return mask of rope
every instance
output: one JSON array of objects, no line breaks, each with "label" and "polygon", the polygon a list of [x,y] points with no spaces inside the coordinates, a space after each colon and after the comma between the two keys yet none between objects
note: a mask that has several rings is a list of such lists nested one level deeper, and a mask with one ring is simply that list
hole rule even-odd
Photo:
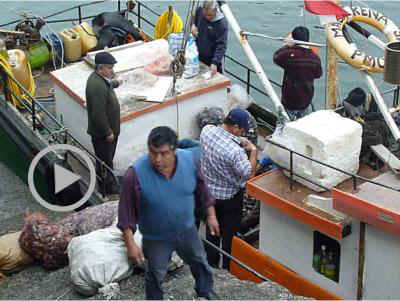
[{"label": "rope", "polygon": [[47,42],[50,46],[52,51],[52,57],[53,67],[55,71],[57,68],[55,60],[55,55],[53,54],[56,54],[55,48],[53,44],[53,42],[51,38],[51,33],[52,34],[59,40],[61,48],[61,60],[60,58],[61,64],[61,69],[64,65],[64,49],[63,42],[58,35],[50,26],[47,21],[46,21],[41,17],[37,15],[31,14],[32,17],[43,23],[43,25],[46,25],[48,30],[50,34],[48,34],[48,39],[45,35],[47,34],[41,35],[42,38],[47,41]]},{"label": "rope", "polygon": [[[31,105],[31,98],[26,95],[22,90],[8,75],[6,81],[8,88],[12,91],[8,91],[8,98],[16,108],[23,108],[21,101],[22,99],[26,101]],[[8,74],[13,75],[13,71],[11,66],[8,60],[2,52],[0,55],[0,67]],[[28,62],[27,64],[29,80],[29,86],[27,89],[31,96],[35,95],[36,88],[34,79],[31,70],[30,64]]]},{"label": "rope", "polygon": [[172,96],[175,97],[176,115],[176,124],[178,136],[179,136],[179,107],[177,95],[175,87],[176,85],[176,79],[181,77],[184,71],[185,59],[185,53],[187,41],[190,33],[193,22],[195,8],[197,9],[199,4],[199,0],[191,0],[189,4],[184,27],[184,31],[183,38],[180,49],[178,51],[174,59],[170,65],[170,72],[173,76]]}]

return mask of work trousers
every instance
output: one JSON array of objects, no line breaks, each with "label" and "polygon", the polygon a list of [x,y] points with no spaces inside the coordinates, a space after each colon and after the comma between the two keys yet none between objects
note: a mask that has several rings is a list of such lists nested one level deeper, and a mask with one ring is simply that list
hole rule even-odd
[{"label": "work trousers", "polygon": [[198,232],[195,226],[194,226],[182,234],[172,240],[150,240],[143,238],[142,247],[144,255],[147,261],[145,269],[145,289],[146,299],[151,300],[163,300],[163,294],[162,283],[167,272],[167,267],[174,249],[184,262],[190,266],[191,272],[195,280],[195,291],[199,297],[208,296],[213,289],[213,280],[212,271],[207,262],[203,245]]},{"label": "work trousers", "polygon": [[[233,236],[240,230],[244,191],[242,189],[231,198],[222,200],[220,199],[216,199],[215,209],[220,231],[220,236],[212,236],[208,227],[206,229],[206,239],[215,245],[219,247],[222,239],[222,249],[229,254],[231,254],[231,245]],[[214,247],[206,245],[206,250],[208,262],[212,267],[219,267],[220,253]],[[222,267],[225,269],[229,269],[230,258],[223,256],[223,263]]]},{"label": "work trousers", "polygon": [[[92,137],[92,143],[96,156],[106,164],[109,168],[113,169],[113,160],[115,153],[117,145],[118,140],[118,136],[115,136],[113,142],[108,141],[104,138],[98,138]],[[100,179],[99,183],[101,190],[106,194],[119,194],[119,187],[117,179],[107,170],[104,178],[104,182]],[[96,161],[96,173],[100,176],[102,175],[102,171],[100,163]]]}]

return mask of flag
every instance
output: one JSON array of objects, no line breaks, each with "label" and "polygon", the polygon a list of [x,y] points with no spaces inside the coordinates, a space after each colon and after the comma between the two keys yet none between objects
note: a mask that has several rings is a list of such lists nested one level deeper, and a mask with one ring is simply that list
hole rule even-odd
[{"label": "flag", "polygon": [[304,0],[305,9],[309,12],[313,14],[320,15],[333,15],[337,17],[344,17],[350,15],[350,14],[334,2],[335,1],[329,0]]}]

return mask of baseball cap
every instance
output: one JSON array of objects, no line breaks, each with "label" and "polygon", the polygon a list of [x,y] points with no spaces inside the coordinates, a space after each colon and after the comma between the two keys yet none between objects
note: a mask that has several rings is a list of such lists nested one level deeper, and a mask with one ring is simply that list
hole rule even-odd
[{"label": "baseball cap", "polygon": [[117,63],[116,59],[108,52],[100,52],[96,54],[95,59],[95,64],[112,64],[112,65]]},{"label": "baseball cap", "polygon": [[249,115],[246,110],[241,109],[239,108],[235,108],[230,111],[227,117],[233,124],[237,124],[239,127],[243,128],[246,132],[247,134],[249,127]]},{"label": "baseball cap", "polygon": [[350,91],[348,95],[344,101],[346,101],[354,106],[359,106],[364,104],[367,96],[365,92],[362,88],[358,87]]}]

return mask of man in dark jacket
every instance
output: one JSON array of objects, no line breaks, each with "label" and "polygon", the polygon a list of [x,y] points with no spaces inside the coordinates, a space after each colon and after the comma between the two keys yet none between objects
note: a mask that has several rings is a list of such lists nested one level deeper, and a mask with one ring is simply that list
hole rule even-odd
[{"label": "man in dark jacket", "polygon": [[[305,116],[310,110],[310,106],[314,93],[314,79],[321,77],[322,71],[321,62],[319,56],[312,51],[309,46],[294,44],[289,44],[284,46],[275,52],[273,59],[275,63],[284,69],[284,76],[282,86],[282,103],[292,121]],[[291,35],[294,40],[304,41],[309,42],[309,32],[307,28],[302,26],[298,26],[293,30]]]},{"label": "man in dark jacket", "polygon": [[213,0],[206,0],[201,7],[198,8],[195,15],[194,23],[192,27],[192,33],[196,38],[196,44],[198,48],[200,62],[201,61],[211,68],[212,75],[215,75],[217,71],[221,73],[223,72],[222,64],[224,55],[227,48],[228,26],[227,22],[223,14],[218,7],[217,1]]},{"label": "man in dark jacket", "polygon": [[[96,70],[89,76],[86,87],[86,100],[88,116],[88,126],[87,133],[91,136],[93,146],[96,156],[104,162],[109,168],[113,169],[113,160],[120,131],[120,106],[114,90],[118,85],[117,81],[113,79],[115,75],[113,71],[113,67],[116,62],[115,58],[109,52],[99,52],[95,57]],[[110,196],[110,199],[114,199],[119,193],[119,188],[115,177],[109,172],[107,172],[103,185],[106,195]],[[97,163],[97,173],[101,175],[101,165]]]}]

